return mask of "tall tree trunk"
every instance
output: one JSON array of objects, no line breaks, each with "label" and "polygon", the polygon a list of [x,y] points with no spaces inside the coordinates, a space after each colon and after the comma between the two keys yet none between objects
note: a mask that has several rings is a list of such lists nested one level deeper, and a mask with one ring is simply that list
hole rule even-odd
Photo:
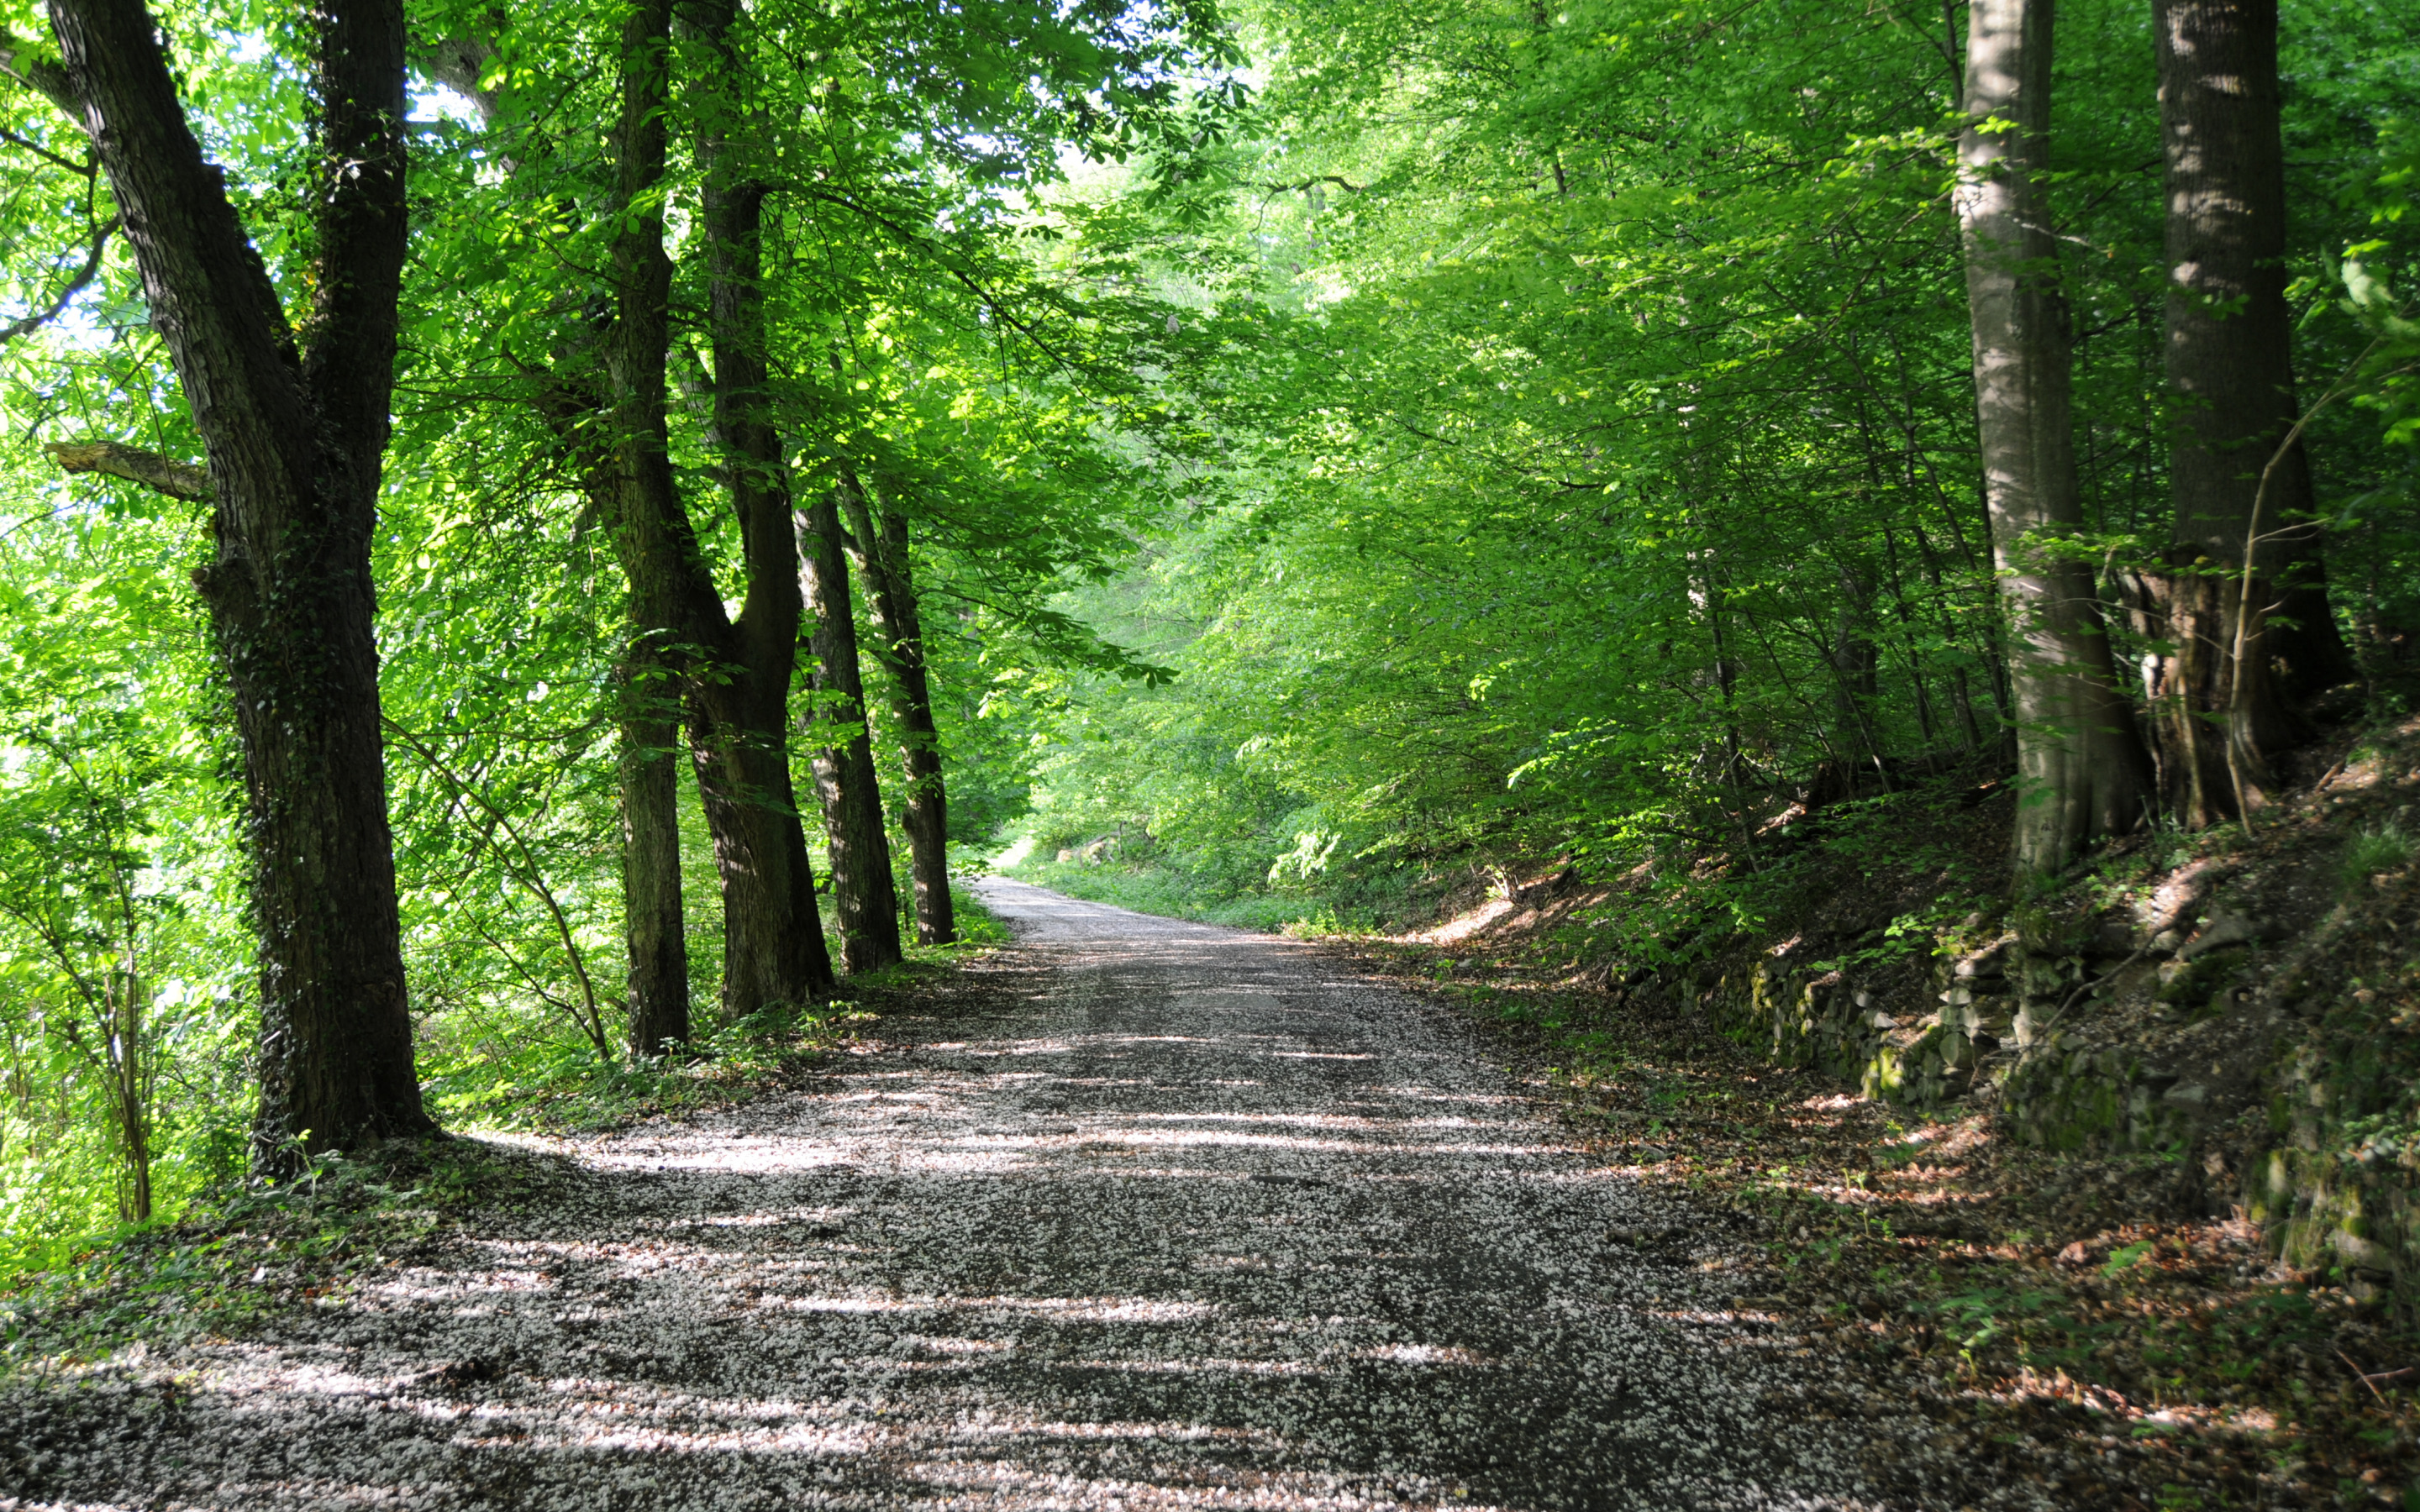
[{"label": "tall tree trunk", "polygon": [[54,95],[88,130],[109,176],[151,309],[209,453],[217,554],[194,578],[209,606],[242,749],[262,1015],[256,1160],[270,1172],[293,1170],[299,1153],[430,1130],[414,1072],[383,769],[370,549],[388,422],[406,236],[403,9],[397,0],[330,0],[313,12],[318,27],[314,298],[297,341],[259,257],[184,116],[152,17],[140,0],[54,0],[51,16],[66,62]]},{"label": "tall tree trunk", "polygon": [[635,641],[622,670],[619,712],[619,774],[624,841],[622,859],[628,962],[628,1039],[633,1056],[653,1057],[668,1054],[691,1039],[690,1006],[678,827],[675,702],[669,691],[667,671],[650,649]]},{"label": "tall tree trunk", "polygon": [[877,969],[902,960],[896,896],[879,797],[859,665],[859,651],[839,509],[829,492],[798,514],[799,550],[814,627],[812,648],[820,664],[814,679],[813,764],[825,823],[845,968],[853,973]]},{"label": "tall tree trunk", "polygon": [[[2068,316],[2056,272],[2057,251],[2038,177],[2046,170],[2054,20],[2050,0],[1974,0],[1970,11],[1964,110],[1972,123],[1961,138],[1957,204],[1966,261],[1982,466],[1995,556],[2008,593],[2020,792],[2013,856],[2023,874],[2061,869],[2092,838],[2133,828],[2148,793],[2147,761],[2115,678],[2092,576],[2084,566],[2040,548],[2039,543],[2081,528],[2072,443]],[[2016,127],[1987,131],[1994,119]]]},{"label": "tall tree trunk", "polygon": [[876,635],[876,656],[887,671],[908,779],[902,824],[908,841],[918,933],[923,944],[947,944],[956,939],[948,872],[946,792],[920,614],[909,563],[909,525],[905,516],[895,509],[882,509],[878,532],[864,486],[854,474],[844,471],[842,492]]},{"label": "tall tree trunk", "polygon": [[[676,668],[634,622],[616,677],[617,790],[621,809],[628,1042],[634,1057],[672,1055],[693,1036],[678,810],[677,735],[680,702]],[[594,430],[580,424],[597,405],[550,382],[540,406],[564,445],[582,460],[585,492],[598,517],[611,520],[618,507],[618,481],[612,454],[596,443]]]},{"label": "tall tree trunk", "polygon": [[[691,755],[722,886],[725,933],[723,1006],[727,1017],[828,995],[832,980],[789,771],[785,714],[799,609],[784,499],[765,482],[779,452],[752,453],[745,425],[748,408],[761,397],[761,343],[752,382],[743,339],[730,355],[742,366],[723,380],[724,351],[718,342],[718,424],[734,455],[731,471],[748,570],[746,597],[738,620],[731,620],[700,552],[670,461],[666,390],[671,266],[661,240],[672,7],[668,0],[640,0],[625,22],[621,51],[624,78],[619,140],[620,220],[612,253],[617,308],[609,358],[617,486],[613,532],[642,632],[681,647]],[[723,176],[706,212],[709,257],[734,260],[719,282],[753,287],[763,195]],[[740,399],[737,415],[723,412],[725,393]]]},{"label": "tall tree trunk", "polygon": [[[2166,377],[2174,407],[2170,469],[2177,505],[2169,572],[2145,585],[2155,633],[2169,646],[2151,672],[2171,810],[2188,825],[2202,826],[2234,814],[2238,780],[2251,802],[2268,778],[2267,757],[2304,736],[2272,661],[2288,650],[2293,672],[2317,687],[2342,680],[2349,661],[2312,572],[2317,561],[2309,470],[2299,442],[2279,461],[2263,494],[2260,478],[2296,417],[2285,261],[2285,190],[2280,129],[2276,0],[2156,0],[2160,113],[2165,157]],[[2247,538],[2258,533],[2242,667],[2232,659]],[[2266,623],[2284,571],[2304,558],[2302,592],[2287,594],[2294,627]]]},{"label": "tall tree trunk", "polygon": [[[679,711],[675,659],[664,656],[634,620],[629,629],[629,650],[617,672],[617,774],[623,832],[622,869],[628,1043],[634,1056],[659,1057],[690,1041],[692,1031],[677,804],[676,738]],[[611,521],[618,517],[620,488],[613,452],[587,422],[609,403],[591,381],[564,373],[580,365],[567,361],[556,372],[535,372],[537,409],[582,474],[583,491],[598,517]],[[484,125],[492,130],[516,103],[506,90],[479,87],[498,47],[492,37],[473,35],[445,39],[414,50],[413,64],[475,103]],[[485,20],[500,27],[506,18],[492,12]],[[504,158],[508,174],[518,164]]]},{"label": "tall tree trunk", "polygon": [[1884,528],[1885,560],[1894,609],[1910,680],[1928,771],[1937,771],[1935,761],[1936,722],[1925,661],[1915,635],[1915,610],[1908,598],[1900,566],[1895,532],[1887,527]]},{"label": "tall tree trunk", "polygon": [[1871,622],[1871,588],[1861,569],[1843,563],[1838,567],[1836,579],[1839,593],[1833,636],[1826,656],[1834,674],[1833,690],[1840,749],[1854,762],[1862,753],[1863,763],[1875,770],[1886,791],[1892,787],[1874,724],[1879,700],[1880,657]]},{"label": "tall tree trunk", "polygon": [[[1954,616],[1951,610],[1938,555],[1918,521],[1910,523],[1945,644],[1954,653],[1962,648]],[[1974,709],[1966,667],[1953,663],[1950,677],[1956,696],[1964,749],[1969,757],[1980,755],[1986,747],[1984,737]]]}]

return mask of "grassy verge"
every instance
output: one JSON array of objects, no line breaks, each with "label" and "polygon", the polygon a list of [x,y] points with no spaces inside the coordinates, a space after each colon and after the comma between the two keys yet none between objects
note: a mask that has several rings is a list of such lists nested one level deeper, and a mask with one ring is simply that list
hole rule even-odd
[{"label": "grassy verge", "polygon": [[389,1145],[357,1159],[323,1156],[302,1180],[275,1190],[243,1187],[217,1194],[180,1221],[98,1235],[45,1270],[17,1274],[0,1293],[0,1378],[68,1367],[138,1341],[156,1349],[196,1337],[237,1335],[276,1310],[312,1303],[364,1270],[405,1257],[465,1212],[511,1198],[536,1180],[529,1159],[471,1140],[442,1137]]}]

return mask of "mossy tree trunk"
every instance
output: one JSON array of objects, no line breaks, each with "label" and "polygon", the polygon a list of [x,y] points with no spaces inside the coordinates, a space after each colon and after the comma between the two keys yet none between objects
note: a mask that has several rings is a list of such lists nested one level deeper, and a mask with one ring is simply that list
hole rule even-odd
[{"label": "mossy tree trunk", "polygon": [[896,964],[903,956],[892,863],[872,757],[843,530],[836,503],[828,491],[798,515],[799,547],[814,628],[812,648],[819,665],[814,678],[814,705],[810,723],[814,770],[824,818],[845,966],[852,974]]},{"label": "mossy tree trunk", "polygon": [[692,1036],[677,805],[676,714],[668,671],[646,645],[634,644],[621,670],[618,770],[622,822],[628,1043],[633,1056],[653,1057],[674,1053]]}]

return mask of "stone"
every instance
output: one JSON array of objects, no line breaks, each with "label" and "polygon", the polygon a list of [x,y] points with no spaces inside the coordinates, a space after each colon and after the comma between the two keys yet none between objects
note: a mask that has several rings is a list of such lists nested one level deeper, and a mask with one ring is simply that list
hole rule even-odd
[{"label": "stone", "polygon": [[2257,943],[2268,932],[2266,924],[2239,912],[2222,909],[2213,913],[2209,921],[2193,939],[2182,947],[2179,953],[2180,959],[2189,960],[2230,945]]},{"label": "stone", "polygon": [[1958,961],[1953,967],[1952,976],[1959,980],[1965,981],[1996,979],[2004,975],[2003,964],[1995,952],[1991,957],[1971,957]]}]

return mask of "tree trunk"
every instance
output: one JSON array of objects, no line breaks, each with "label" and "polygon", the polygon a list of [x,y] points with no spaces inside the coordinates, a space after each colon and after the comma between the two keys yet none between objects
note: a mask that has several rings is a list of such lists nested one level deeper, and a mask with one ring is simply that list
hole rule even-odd
[{"label": "tree trunk", "polygon": [[1841,751],[1875,770],[1886,792],[1891,786],[1874,723],[1880,694],[1880,656],[1872,631],[1870,602],[1872,590],[1863,572],[1844,563],[1838,568],[1836,579],[1839,594],[1828,660],[1832,671],[1835,712]]},{"label": "tree trunk", "polygon": [[[2236,784],[2257,804],[2271,755],[2304,736],[2273,661],[2286,650],[2297,679],[2319,687],[2342,679],[2348,659],[2313,574],[2317,554],[2309,470],[2298,441],[2278,462],[2263,493],[2260,478],[2296,418],[2285,259],[2285,190],[2280,131],[2276,0],[2157,0],[2159,101],[2165,159],[2166,373],[2172,404],[2171,476],[2177,503],[2169,571],[2144,588],[2151,631],[2166,645],[2150,676],[2170,810],[2191,827],[2234,815]],[[2233,661],[2246,540],[2257,533],[2243,666]],[[2267,613],[2296,560],[2304,561],[2302,592],[2286,594],[2296,626],[2270,626]]]},{"label": "tree trunk", "polygon": [[798,514],[799,551],[814,625],[813,650],[821,664],[814,677],[813,764],[825,822],[845,966],[851,973],[878,969],[902,960],[895,892],[874,764],[859,666],[859,651],[838,507],[829,493]]},{"label": "tree trunk", "polygon": [[107,1061],[114,1078],[118,1125],[126,1157],[128,1184],[121,1206],[121,1216],[145,1224],[153,1217],[153,1184],[148,1135],[149,1096],[146,1072],[147,1031],[142,1013],[148,995],[140,975],[134,968],[133,936],[130,933],[127,966],[105,980],[105,1002],[111,1016],[101,1026],[107,1037]]},{"label": "tree trunk", "polygon": [[[653,646],[635,619],[630,627],[630,651],[617,672],[618,785],[622,818],[628,1034],[633,1056],[657,1057],[690,1041],[692,1031],[677,802],[676,742],[679,701],[675,688],[676,662]],[[620,486],[614,454],[587,422],[607,404],[602,394],[582,378],[539,372],[536,407],[583,477],[583,490],[599,518],[611,521],[618,517]],[[492,38],[474,36],[445,39],[415,51],[413,64],[474,102],[484,125],[493,129],[514,104],[507,92],[478,87],[497,48]]]},{"label": "tree trunk", "polygon": [[2289,700],[2307,699],[2360,679],[2361,670],[2350,641],[2334,614],[2324,557],[2316,532],[2310,538],[2286,543],[2291,555],[2280,572],[2282,583],[2276,608],[2261,630],[2281,692]]},{"label": "tree trunk", "polygon": [[[676,670],[633,622],[624,660],[616,671],[617,775],[623,834],[621,868],[624,889],[628,1038],[632,1056],[653,1057],[673,1054],[692,1038],[691,1008],[678,813],[677,726],[680,709]],[[615,517],[618,483],[613,458],[578,422],[596,406],[551,386],[540,407],[565,445],[583,459],[584,490],[600,518]]]},{"label": "tree trunk", "polygon": [[[829,994],[832,980],[789,772],[785,715],[799,611],[784,499],[765,481],[778,452],[752,453],[745,424],[752,399],[761,398],[761,343],[752,373],[742,340],[728,355],[718,341],[717,423],[736,458],[730,468],[749,570],[741,615],[731,621],[700,551],[672,468],[665,396],[672,267],[663,248],[660,186],[665,171],[672,7],[667,0],[641,0],[624,23],[619,178],[622,216],[612,252],[617,309],[609,359],[617,483],[613,532],[642,634],[679,647],[691,756],[721,881],[725,914],[723,1012],[737,1018],[771,1004],[802,1002]],[[714,302],[727,303],[734,279],[752,287],[762,193],[734,189],[725,176],[706,208],[709,257],[724,261]]]},{"label": "tree trunk", "polygon": [[106,166],[151,309],[209,453],[217,551],[194,578],[209,605],[241,746],[262,1009],[256,1159],[271,1173],[295,1169],[301,1153],[431,1130],[414,1072],[383,770],[370,550],[389,411],[406,236],[403,9],[397,0],[332,0],[318,9],[314,300],[297,341],[259,257],[185,119],[153,21],[141,0],[54,0],[51,17],[65,57],[66,91]]},{"label": "tree trunk", "polygon": [[635,644],[622,671],[619,767],[624,842],[622,859],[628,959],[628,1040],[634,1057],[656,1057],[672,1053],[692,1036],[678,826],[675,712],[669,702],[665,670],[649,650]]},{"label": "tree trunk", "polygon": [[[2008,593],[2020,791],[2013,856],[2020,873],[2055,872],[2096,837],[2133,828],[2148,793],[2147,764],[2129,708],[2115,681],[2093,579],[2086,566],[2040,548],[2040,543],[2075,532],[2082,524],[2072,447],[2068,317],[2056,273],[2057,250],[2037,177],[2046,169],[2054,15],[2049,0],[1973,0],[1963,107],[1972,123],[1961,138],[1957,204],[1966,261],[1982,466],[1995,556]],[[2014,124],[2015,131],[1982,129],[1994,119]]]},{"label": "tree trunk", "polygon": [[882,510],[878,534],[865,490],[858,477],[844,471],[841,498],[846,508],[876,633],[876,655],[889,674],[893,713],[898,725],[908,779],[903,826],[908,840],[918,933],[923,944],[948,944],[956,939],[948,872],[946,794],[920,614],[909,564],[909,523],[894,509]]}]

